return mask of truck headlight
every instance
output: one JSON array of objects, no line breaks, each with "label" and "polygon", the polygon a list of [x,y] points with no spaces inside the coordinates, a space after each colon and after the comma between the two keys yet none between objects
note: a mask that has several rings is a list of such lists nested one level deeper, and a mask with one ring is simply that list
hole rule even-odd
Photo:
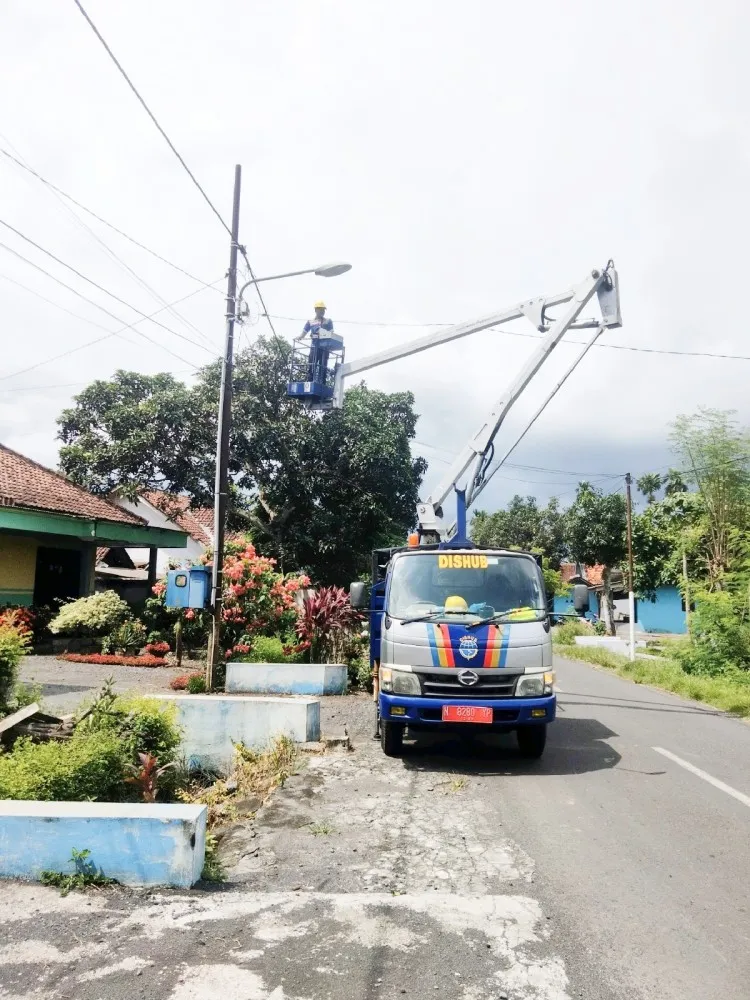
[{"label": "truck headlight", "polygon": [[531,697],[543,695],[545,686],[543,674],[531,674],[522,676],[518,682],[516,690],[516,696],[521,697]]},{"label": "truck headlight", "polygon": [[413,695],[420,696],[421,690],[419,679],[414,673],[404,671],[392,670],[392,689],[394,694],[409,695]]},{"label": "truck headlight", "polygon": [[555,680],[555,673],[551,671],[547,672],[523,675],[518,682],[516,690],[516,696],[532,697],[552,694]]}]

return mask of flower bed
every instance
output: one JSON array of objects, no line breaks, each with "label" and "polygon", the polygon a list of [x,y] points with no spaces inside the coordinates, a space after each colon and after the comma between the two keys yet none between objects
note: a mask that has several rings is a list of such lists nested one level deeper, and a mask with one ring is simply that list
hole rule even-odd
[{"label": "flower bed", "polygon": [[152,668],[170,666],[163,657],[150,655],[132,656],[109,654],[86,654],[64,653],[59,655],[57,659],[70,662],[104,665],[113,665],[143,667]]}]

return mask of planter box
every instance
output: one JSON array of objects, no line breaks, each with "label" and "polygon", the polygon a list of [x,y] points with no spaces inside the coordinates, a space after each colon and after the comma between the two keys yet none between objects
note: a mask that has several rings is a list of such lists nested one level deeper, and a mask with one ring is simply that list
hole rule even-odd
[{"label": "planter box", "polygon": [[300,697],[290,698],[256,697],[237,695],[156,695],[155,697],[175,703],[178,713],[178,723],[183,730],[182,749],[190,768],[200,768],[226,774],[230,769],[234,752],[233,743],[240,742],[250,747],[265,748],[275,736],[287,735],[297,742],[319,741],[320,737],[320,703],[317,699]]},{"label": "planter box", "polygon": [[229,693],[287,694],[321,696],[326,695],[342,695],[346,693],[348,684],[348,673],[345,665],[333,664],[285,664],[263,663],[231,663],[227,664],[225,689]]},{"label": "planter box", "polygon": [[72,849],[91,851],[89,861],[104,875],[130,886],[162,885],[189,888],[199,880],[204,865],[207,810],[205,806],[192,805],[9,801],[0,801],[0,877],[38,880],[43,870],[73,872],[70,860]]}]

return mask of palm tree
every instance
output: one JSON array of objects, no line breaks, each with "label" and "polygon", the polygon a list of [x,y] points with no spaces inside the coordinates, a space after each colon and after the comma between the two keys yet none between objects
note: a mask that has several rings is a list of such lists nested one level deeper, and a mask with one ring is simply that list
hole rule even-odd
[{"label": "palm tree", "polygon": [[646,498],[648,504],[653,504],[655,501],[656,494],[663,485],[663,480],[661,475],[657,473],[646,473],[636,481],[637,488]]}]

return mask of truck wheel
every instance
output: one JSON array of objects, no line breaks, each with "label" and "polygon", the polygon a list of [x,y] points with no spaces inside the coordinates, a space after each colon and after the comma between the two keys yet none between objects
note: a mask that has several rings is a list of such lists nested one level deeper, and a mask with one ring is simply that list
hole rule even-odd
[{"label": "truck wheel", "polygon": [[398,724],[387,720],[381,720],[381,747],[385,755],[391,757],[401,757],[403,750],[403,744],[404,728],[402,724]]},{"label": "truck wheel", "polygon": [[523,726],[517,730],[517,739],[520,752],[522,757],[529,759],[537,759],[541,757],[545,749],[547,734],[547,725],[537,725]]}]

